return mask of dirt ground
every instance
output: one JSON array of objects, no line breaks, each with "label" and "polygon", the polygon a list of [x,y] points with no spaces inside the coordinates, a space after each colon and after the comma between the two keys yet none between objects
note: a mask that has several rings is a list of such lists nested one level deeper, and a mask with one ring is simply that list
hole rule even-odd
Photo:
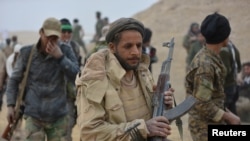
[{"label": "dirt ground", "polygon": [[[171,66],[170,76],[170,80],[173,88],[175,88],[175,97],[178,105],[184,100],[185,96],[184,80],[185,78],[185,64],[186,52],[182,46],[182,40],[188,29],[190,24],[193,22],[201,23],[205,16],[214,12],[217,11],[229,18],[232,30],[230,37],[240,51],[242,62],[250,61],[249,55],[248,54],[250,50],[248,41],[250,37],[249,29],[250,25],[250,16],[249,12],[250,4],[250,0],[238,0],[237,2],[233,0],[219,0],[221,1],[213,0],[208,1],[206,0],[188,0],[190,1],[182,0],[161,0],[145,10],[135,14],[133,17],[142,21],[144,25],[152,29],[153,33],[152,45],[157,48],[157,54],[159,58],[158,63],[153,64],[153,73],[156,83],[160,72],[162,61],[166,59],[168,54],[168,48],[162,47],[162,43],[169,41],[173,36],[175,39],[175,46],[173,58]],[[34,43],[38,37],[38,33],[31,31],[18,31],[11,33],[18,35],[20,43],[27,44]],[[192,141],[187,127],[187,121],[188,115],[186,115],[181,118],[183,123],[183,131],[184,141]],[[175,122],[171,123],[172,130],[172,134],[168,138],[173,141],[181,141],[180,136]],[[2,133],[7,124],[6,117],[6,107],[3,107],[3,109],[0,113],[0,133]],[[74,141],[79,141],[79,130],[76,125],[72,134]],[[89,50],[91,47],[88,47]]]}]

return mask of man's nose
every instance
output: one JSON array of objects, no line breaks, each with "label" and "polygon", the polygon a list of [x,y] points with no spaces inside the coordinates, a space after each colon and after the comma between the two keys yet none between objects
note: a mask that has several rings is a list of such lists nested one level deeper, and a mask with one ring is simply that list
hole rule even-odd
[{"label": "man's nose", "polygon": [[139,48],[135,45],[132,49],[131,53],[136,55],[140,53],[140,48]]}]

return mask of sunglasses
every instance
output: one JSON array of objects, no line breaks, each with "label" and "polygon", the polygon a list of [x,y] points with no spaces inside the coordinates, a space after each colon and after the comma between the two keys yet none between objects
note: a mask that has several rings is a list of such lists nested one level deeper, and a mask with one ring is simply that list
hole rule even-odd
[{"label": "sunglasses", "polygon": [[72,33],[72,30],[68,29],[62,29],[62,33]]}]

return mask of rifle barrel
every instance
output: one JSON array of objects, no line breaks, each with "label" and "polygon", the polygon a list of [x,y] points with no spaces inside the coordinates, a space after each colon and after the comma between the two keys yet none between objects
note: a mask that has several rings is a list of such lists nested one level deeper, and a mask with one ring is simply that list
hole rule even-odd
[{"label": "rifle barrel", "polygon": [[[169,52],[166,60],[162,62],[161,72],[158,78],[157,87],[157,88],[154,94],[153,103],[154,106],[153,111],[153,117],[162,116],[163,116],[163,112],[168,108],[164,103],[164,92],[170,88],[170,70],[173,53],[174,47],[174,38],[172,38],[170,42],[163,43],[163,47],[167,47],[169,48]],[[149,138],[149,141],[162,141],[167,140],[163,137],[156,136],[154,137]]]}]

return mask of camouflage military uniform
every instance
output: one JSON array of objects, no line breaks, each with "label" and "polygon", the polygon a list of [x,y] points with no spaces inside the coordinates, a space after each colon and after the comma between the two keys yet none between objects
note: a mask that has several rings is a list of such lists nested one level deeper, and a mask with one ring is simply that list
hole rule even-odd
[{"label": "camouflage military uniform", "polygon": [[[112,141],[116,140],[125,141],[129,141],[130,138],[125,132],[126,129],[139,122],[140,124],[138,128],[145,139],[148,131],[145,122],[146,119],[136,119],[129,121],[126,117],[124,106],[120,96],[119,95],[121,91],[121,78],[125,75],[125,70],[121,66],[114,55],[107,49],[103,49],[91,55],[86,64],[80,75],[78,75],[76,80],[76,84],[78,91],[76,101],[77,108],[78,114],[77,123],[81,130],[81,139],[85,141],[91,141],[95,140],[102,141]],[[152,75],[148,69],[149,61],[149,57],[144,55],[141,60],[142,60],[138,68],[135,73],[138,78],[142,93],[145,100],[150,113],[152,113],[152,105],[151,105],[153,90],[153,85],[154,83]],[[134,113],[135,115],[138,113]]]},{"label": "camouflage military uniform", "polygon": [[[47,138],[47,140],[52,141],[68,141],[66,138],[66,130],[68,123],[68,118],[65,116],[53,122],[47,122],[38,120],[29,116],[25,116],[24,118],[26,119],[25,126],[26,132],[25,130],[26,137],[25,135],[26,141],[46,141],[44,133],[45,131]],[[41,127],[42,126],[46,128],[43,131]]]},{"label": "camouflage military uniform", "polygon": [[190,49],[192,43],[197,40],[197,36],[199,32],[199,24],[197,23],[192,23],[190,26],[190,27],[187,34],[184,36],[182,44],[185,49],[186,49],[187,53],[189,53]]},{"label": "camouflage military uniform", "polygon": [[221,119],[224,112],[224,98],[225,96],[223,86],[224,83],[225,69],[220,57],[210,50],[205,47],[201,49],[201,51],[195,57],[188,70],[185,83],[186,87],[187,95],[192,95],[196,97],[198,101],[194,107],[190,110],[189,115],[189,127],[191,135],[194,141],[207,141],[207,136],[208,124],[221,124],[225,123]]},{"label": "camouflage military uniform", "polygon": [[189,65],[194,57],[200,50],[203,46],[203,44],[199,41],[198,40],[196,41],[195,42],[191,44],[190,50],[187,57],[186,61],[187,65]]},{"label": "camouflage military uniform", "polygon": [[73,30],[72,36],[72,40],[78,43],[82,48],[85,54],[87,54],[88,53],[85,43],[83,39],[80,35],[80,31],[83,30],[82,26],[78,24],[75,24]]}]

